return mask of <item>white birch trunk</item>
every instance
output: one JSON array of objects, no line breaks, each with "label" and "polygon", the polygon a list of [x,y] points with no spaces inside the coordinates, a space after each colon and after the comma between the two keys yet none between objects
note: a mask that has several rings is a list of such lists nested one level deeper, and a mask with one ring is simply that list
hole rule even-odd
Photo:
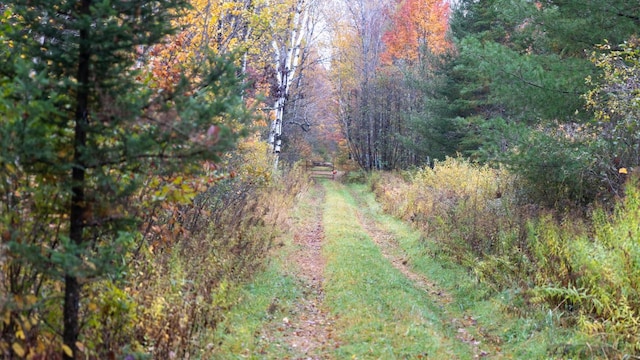
[{"label": "white birch trunk", "polygon": [[303,42],[309,34],[308,33],[310,5],[310,0],[296,0],[295,7],[295,13],[293,16],[287,32],[280,42],[275,38],[272,43],[274,54],[274,64],[276,68],[277,94],[276,100],[274,104],[275,116],[271,124],[269,136],[269,141],[275,158],[274,165],[277,170],[282,144],[282,133],[285,110],[293,81],[299,74]]}]

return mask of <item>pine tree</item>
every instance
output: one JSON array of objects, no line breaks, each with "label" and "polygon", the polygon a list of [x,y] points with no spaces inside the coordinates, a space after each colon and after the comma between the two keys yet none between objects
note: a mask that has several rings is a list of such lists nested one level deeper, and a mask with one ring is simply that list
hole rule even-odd
[{"label": "pine tree", "polygon": [[[63,356],[69,359],[78,358],[78,342],[81,330],[81,307],[82,288],[89,281],[103,277],[116,278],[122,269],[118,264],[137,236],[139,224],[134,214],[127,211],[131,198],[151,173],[170,174],[177,171],[195,171],[192,165],[203,159],[213,159],[234,143],[238,134],[225,124],[247,118],[243,110],[240,85],[232,60],[209,59],[189,79],[183,78],[170,90],[153,88],[146,65],[153,47],[174,31],[172,21],[187,5],[181,0],[84,0],[78,1],[16,0],[7,5],[0,32],[2,65],[0,69],[0,204],[3,209],[0,219],[0,229],[12,260],[10,281],[4,286],[15,295],[42,295],[47,284],[62,280],[64,284],[63,329]],[[50,287],[48,296],[55,296],[55,287]],[[10,334],[11,325],[2,329]]]},{"label": "pine tree", "polygon": [[598,44],[610,39],[618,43],[639,30],[638,3],[625,1],[585,1],[563,0],[533,2],[529,1],[471,0],[461,2],[452,19],[452,29],[459,53],[447,74],[457,88],[450,100],[451,105],[462,105],[460,119],[470,130],[463,142],[480,143],[480,155],[512,165],[513,169],[527,179],[540,200],[556,204],[569,200],[583,203],[591,201],[597,192],[592,173],[598,173],[585,161],[591,158],[587,144],[581,144],[575,130],[591,120],[592,114],[585,110],[585,102],[582,96],[588,89],[584,79],[596,76],[597,70],[586,57]]}]

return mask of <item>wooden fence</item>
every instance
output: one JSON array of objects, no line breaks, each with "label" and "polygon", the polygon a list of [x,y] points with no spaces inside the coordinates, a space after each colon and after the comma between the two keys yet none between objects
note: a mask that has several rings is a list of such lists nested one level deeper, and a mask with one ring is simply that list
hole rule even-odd
[{"label": "wooden fence", "polygon": [[329,162],[307,161],[305,163],[305,167],[307,171],[312,179],[335,179],[336,172],[333,163]]}]

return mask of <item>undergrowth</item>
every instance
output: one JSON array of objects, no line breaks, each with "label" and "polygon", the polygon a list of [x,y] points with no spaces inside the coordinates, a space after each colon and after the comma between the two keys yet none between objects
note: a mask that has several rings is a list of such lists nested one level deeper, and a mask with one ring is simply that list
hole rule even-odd
[{"label": "undergrowth", "polygon": [[[88,275],[82,279],[81,329],[78,358],[98,359],[137,358],[170,359],[206,358],[216,345],[207,341],[207,334],[214,331],[227,312],[239,302],[240,287],[267,264],[267,257],[275,236],[286,230],[288,211],[297,196],[308,184],[302,168],[294,166],[281,173],[273,171],[273,159],[269,156],[268,145],[255,139],[247,139],[221,164],[203,163],[198,171],[185,171],[181,176],[151,176],[140,191],[122,201],[122,208],[105,209],[117,215],[124,213],[137,221],[138,231],[120,234],[117,240],[104,247],[110,251],[103,264],[86,260],[84,264],[69,264],[91,270],[104,266],[115,269],[112,277],[95,279]],[[60,305],[63,288],[60,275],[47,273],[47,266],[29,267],[21,254],[9,250],[3,237],[0,247],[0,359],[37,358],[57,359],[70,350],[63,347],[59,337],[62,321]],[[39,233],[63,232],[60,226],[44,222],[37,226]],[[34,198],[34,210],[47,204],[43,199]],[[51,259],[63,263],[69,259]],[[0,227],[0,236],[6,233]],[[30,221],[31,215],[22,217]]]},{"label": "undergrowth", "polygon": [[566,213],[561,215],[528,202],[515,176],[505,171],[476,165],[460,159],[447,159],[434,167],[403,173],[379,173],[370,177],[369,184],[386,211],[412,223],[424,233],[424,241],[437,244],[432,255],[449,257],[468,268],[478,280],[493,287],[496,292],[521,294],[515,300],[522,305],[511,307],[514,312],[527,312],[525,305],[544,304],[560,318],[559,323],[579,329],[586,336],[581,342],[558,347],[557,351],[565,356],[624,358],[640,355],[640,306],[638,288],[640,277],[640,250],[638,246],[640,217],[640,193],[636,182],[628,186],[626,196],[613,215],[601,209],[593,211],[590,217]]},{"label": "undergrowth", "polygon": [[442,255],[442,244],[425,240],[424,234],[418,229],[412,227],[406,222],[384,213],[372,194],[363,186],[350,186],[360,199],[362,212],[373,219],[381,229],[385,229],[395,246],[391,246],[396,257],[405,259],[407,265],[415,274],[420,274],[433,283],[430,293],[432,298],[443,311],[443,322],[448,324],[460,334],[466,334],[477,341],[476,354],[485,354],[488,359],[536,359],[553,358],[549,354],[557,352],[558,345],[575,342],[576,336],[574,331],[557,326],[561,319],[556,312],[540,309],[524,312],[509,309],[523,309],[523,300],[518,289],[506,289],[496,293],[487,281],[478,282],[473,275],[468,273],[467,268],[453,262],[447,257]]},{"label": "undergrowth", "polygon": [[212,351],[202,358],[215,359],[274,359],[299,358],[301,349],[292,348],[284,336],[287,327],[283,319],[296,316],[293,314],[298,311],[296,304],[303,295],[305,289],[297,275],[297,269],[291,266],[290,261],[296,250],[294,239],[296,232],[300,232],[316,214],[316,210],[310,199],[322,197],[317,188],[311,188],[299,195],[295,204],[290,209],[291,230],[278,237],[276,245],[271,253],[269,263],[265,271],[260,272],[247,284],[243,286],[238,297],[240,299],[238,305],[225,314],[225,318],[214,331],[207,334],[206,342],[216,344]]},{"label": "undergrowth", "polygon": [[135,260],[135,268],[130,279],[129,293],[137,307],[136,316],[139,320],[134,332],[138,343],[155,358],[179,358],[202,357],[215,350],[215,344],[201,343],[207,333],[213,331],[224,318],[227,312],[238,303],[240,286],[263,268],[274,239],[286,229],[287,209],[291,208],[295,198],[307,185],[302,168],[295,166],[282,174],[272,173],[272,158],[256,154],[268,154],[261,144],[253,144],[259,148],[242,149],[230,165],[235,167],[235,176],[221,181],[197,196],[189,207],[175,212],[168,217],[168,223],[179,221],[186,229],[167,246],[154,249],[150,246],[146,247]]}]

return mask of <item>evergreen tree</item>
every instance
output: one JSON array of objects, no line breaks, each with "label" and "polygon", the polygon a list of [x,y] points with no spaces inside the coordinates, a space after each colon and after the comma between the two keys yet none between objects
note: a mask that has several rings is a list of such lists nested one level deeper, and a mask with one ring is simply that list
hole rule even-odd
[{"label": "evergreen tree", "polygon": [[442,116],[451,117],[451,112],[457,115],[459,129],[468,131],[460,143],[470,147],[479,146],[476,154],[487,160],[495,160],[508,164],[528,181],[533,189],[540,189],[535,196],[554,205],[568,199],[579,202],[591,201],[599,191],[594,176],[598,171],[589,160],[590,147],[576,129],[583,129],[593,115],[585,109],[584,93],[589,90],[584,78],[597,78],[598,70],[587,58],[596,45],[610,38],[616,43],[621,42],[640,29],[637,15],[639,7],[637,3],[625,1],[544,1],[462,0],[455,11],[451,22],[452,34],[457,45],[458,54],[447,67],[446,75],[452,87],[443,92],[451,105]]},{"label": "evergreen tree", "polygon": [[406,119],[408,131],[405,140],[406,146],[416,152],[418,164],[428,161],[443,160],[448,156],[455,156],[459,153],[467,150],[461,142],[465,133],[461,132],[457,118],[463,111],[449,101],[454,98],[459,96],[458,87],[452,80],[450,66],[455,63],[450,61],[451,55],[437,55],[429,53],[425,50],[422,58],[428,59],[419,71],[406,73],[406,86],[408,90],[414,93],[415,103],[407,110]]},{"label": "evergreen tree", "polygon": [[[93,279],[108,277],[115,279],[122,270],[122,257],[138,237],[138,222],[134,214],[128,210],[132,197],[153,172],[168,175],[176,171],[198,171],[192,164],[204,159],[214,159],[233,144],[238,134],[231,131],[230,122],[248,118],[243,111],[240,84],[232,61],[211,59],[200,66],[192,79],[184,78],[169,91],[155,88],[144,73],[151,48],[173,32],[172,21],[187,5],[181,0],[87,0],[75,1],[17,0],[7,4],[0,31],[2,63],[0,67],[0,203],[0,232],[11,262],[4,268],[9,274],[4,287],[15,296],[57,297],[55,282],[63,281],[62,332],[57,327],[55,312],[39,315],[55,322],[48,324],[63,335],[64,358],[78,358],[78,343],[81,330],[81,300],[83,286]],[[18,324],[2,327],[3,336],[12,332]]]},{"label": "evergreen tree", "polygon": [[543,25],[547,39],[546,46],[549,50],[564,57],[568,56],[586,58],[595,45],[602,44],[606,40],[613,44],[622,44],[630,35],[637,34],[640,27],[640,5],[637,1],[621,0],[550,0],[542,2],[535,14],[535,21]]}]

